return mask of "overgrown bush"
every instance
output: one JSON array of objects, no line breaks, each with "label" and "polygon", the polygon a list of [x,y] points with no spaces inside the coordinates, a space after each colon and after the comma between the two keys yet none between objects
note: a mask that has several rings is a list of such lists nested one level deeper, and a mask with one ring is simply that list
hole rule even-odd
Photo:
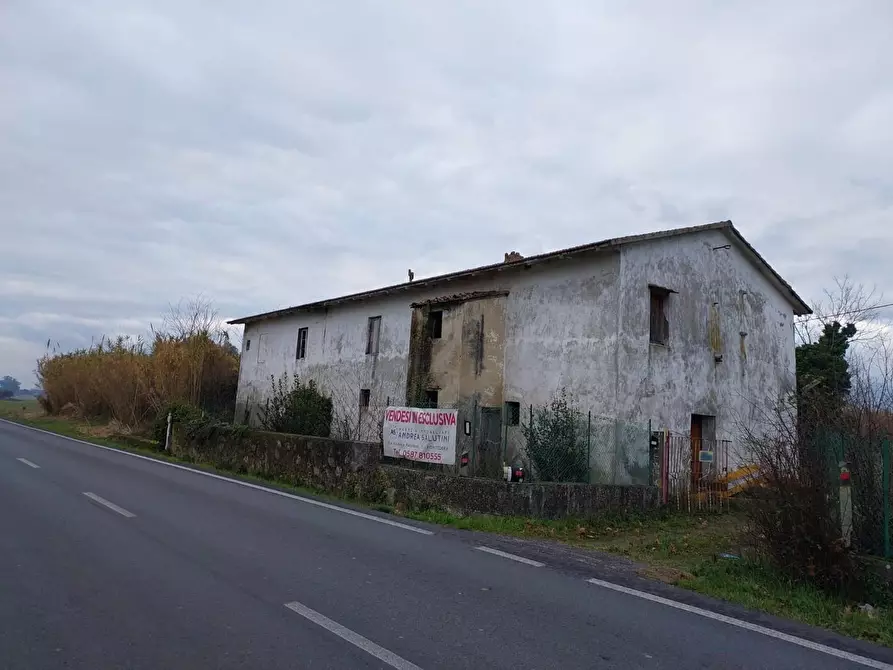
[{"label": "overgrown bush", "polygon": [[[754,546],[771,564],[795,582],[809,582],[852,602],[890,602],[889,589],[877,589],[877,580],[855,557],[860,554],[884,554],[884,538],[890,531],[884,515],[886,475],[889,465],[888,441],[893,435],[893,353],[885,325],[878,321],[882,297],[844,278],[826,295],[828,302],[815,304],[812,315],[805,316],[795,323],[797,377],[796,392],[772,411],[762,412],[755,403],[753,416],[747,418],[745,450],[759,469],[758,482],[748,507],[749,531]],[[850,470],[849,486],[841,486],[842,466]],[[850,322],[841,324],[840,317],[845,315]]]},{"label": "overgrown bush", "polygon": [[289,383],[289,376],[286,372],[278,380],[271,375],[271,391],[261,407],[259,414],[262,427],[269,431],[321,437],[329,437],[331,433],[333,406],[331,398],[322,393],[313,380],[303,384],[296,374]]},{"label": "overgrown bush", "polygon": [[526,452],[531,463],[534,477],[541,481],[568,482],[587,482],[589,475],[589,460],[586,417],[581,411],[572,405],[565,389],[562,389],[552,400],[549,406],[533,409],[527,423],[522,421],[522,432],[526,440]]},{"label": "overgrown bush", "polygon": [[166,438],[168,414],[170,414],[172,423],[185,424],[203,419],[204,413],[200,408],[188,403],[174,402],[163,408],[157,415],[153,423],[152,430],[152,437],[159,445],[163,447]]},{"label": "overgrown bush", "polygon": [[250,432],[248,426],[241,424],[234,424],[206,414],[193,414],[179,424],[184,436],[188,439],[203,441],[210,441],[222,437],[243,437]]},{"label": "overgrown bush", "polygon": [[[872,530],[882,533],[883,515],[870,520],[860,520],[860,509],[867,502],[875,482],[853,478],[850,505],[841,511],[839,475],[841,463],[858,464],[868,444],[858,438],[859,432],[848,411],[826,396],[801,393],[797,401],[781,407],[765,424],[766,430],[762,435],[749,435],[747,446],[759,469],[759,483],[748,506],[749,531],[753,544],[776,568],[795,581],[812,582],[827,591],[854,599],[862,598],[868,585],[866,576],[855,561],[853,551],[871,551]],[[848,513],[852,520],[851,547],[845,543],[841,516]]]}]

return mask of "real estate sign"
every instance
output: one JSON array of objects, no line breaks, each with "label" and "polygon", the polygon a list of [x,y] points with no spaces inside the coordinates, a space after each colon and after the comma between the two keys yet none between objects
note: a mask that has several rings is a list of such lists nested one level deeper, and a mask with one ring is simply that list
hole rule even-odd
[{"label": "real estate sign", "polygon": [[383,444],[385,456],[439,464],[455,464],[456,458],[457,410],[398,407],[388,407],[385,412],[383,427]]}]

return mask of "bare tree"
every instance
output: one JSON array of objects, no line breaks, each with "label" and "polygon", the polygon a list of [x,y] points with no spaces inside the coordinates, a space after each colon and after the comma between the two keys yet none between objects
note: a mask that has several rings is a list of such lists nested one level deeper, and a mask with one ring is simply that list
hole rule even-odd
[{"label": "bare tree", "polygon": [[796,345],[813,343],[821,334],[825,326],[836,322],[857,324],[858,332],[852,342],[864,342],[873,341],[884,334],[884,325],[878,309],[884,305],[884,296],[875,288],[856,283],[848,276],[834,278],[835,288],[824,291],[824,297],[812,305],[813,314],[800,317],[795,321],[795,329]]},{"label": "bare tree", "polygon": [[[778,568],[794,579],[810,581],[849,598],[863,598],[869,585],[851,551],[878,555],[884,547],[884,469],[890,467],[890,441],[893,437],[893,346],[888,338],[880,337],[863,343],[848,357],[852,384],[842,401],[831,394],[804,389],[749,422],[743,442],[759,471],[759,485],[753,489],[753,499],[748,507],[749,533],[754,546]],[[848,468],[852,476],[849,503],[840,495],[841,485],[839,477],[842,468]]]},{"label": "bare tree", "polygon": [[203,335],[211,339],[216,339],[222,331],[220,324],[218,312],[211,300],[200,294],[192,298],[179,301],[176,305],[170,304],[162,323],[163,332],[178,338],[184,338],[199,335]]},{"label": "bare tree", "polygon": [[390,399],[391,404],[402,404],[403,389],[400,380],[394,375],[383,374],[381,370],[376,370],[374,375],[371,366],[364,361],[351,361],[315,370],[312,375],[333,400],[333,415],[332,436],[340,439],[360,441],[381,441],[385,409]]},{"label": "bare tree", "polygon": [[837,456],[833,450],[834,439],[841,429],[836,420],[839,416],[821,405],[821,396],[810,396],[807,402],[782,403],[764,417],[764,429],[757,433],[748,433],[745,440],[759,468],[760,486],[754,489],[753,499],[747,507],[749,522],[748,533],[753,544],[776,568],[796,580],[810,580],[834,592],[845,587],[853,572],[853,563],[842,537],[840,525],[834,509],[833,470]]}]

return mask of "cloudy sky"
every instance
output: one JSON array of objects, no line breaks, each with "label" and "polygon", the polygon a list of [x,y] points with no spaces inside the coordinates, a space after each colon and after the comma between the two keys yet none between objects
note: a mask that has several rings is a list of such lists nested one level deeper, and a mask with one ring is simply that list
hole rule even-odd
[{"label": "cloudy sky", "polygon": [[201,293],[215,300],[223,317],[234,317],[404,280],[408,266],[420,277],[498,260],[510,249],[528,254],[623,234],[730,219],[808,300],[843,273],[893,294],[893,4],[888,1],[674,2],[463,0],[442,1],[151,0],[2,0],[0,17],[0,371],[32,384],[34,363],[50,337],[65,347],[84,346],[98,334],[143,333],[173,301]]}]

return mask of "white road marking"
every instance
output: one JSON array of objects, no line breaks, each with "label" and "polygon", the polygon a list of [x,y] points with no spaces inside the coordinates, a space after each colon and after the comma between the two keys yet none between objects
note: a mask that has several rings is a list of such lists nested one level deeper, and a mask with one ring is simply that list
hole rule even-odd
[{"label": "white road marking", "polygon": [[419,666],[378,645],[361,635],[351,630],[298,602],[291,602],[284,605],[291,610],[331,632],[397,670],[422,670]]},{"label": "white road marking", "polygon": [[136,515],[91,492],[83,492],[83,495],[127,518],[134,518]]},{"label": "white road marking", "polygon": [[851,653],[791,635],[769,628],[659,596],[598,579],[593,579],[586,580],[592,584],[671,607],[764,635],[860,665],[878,670],[893,670],[893,665]]},{"label": "white road marking", "polygon": [[27,459],[23,458],[17,458],[17,460],[28,466],[32,468],[38,469],[41,467]]},{"label": "white road marking", "polygon": [[544,567],[545,564],[537,561],[485,546],[479,546],[475,549],[488,553],[536,567]]},{"label": "white road marking", "polygon": [[353,516],[414,532],[423,535],[434,535],[433,531],[365,513],[297,495],[208,472],[122,450],[85,441],[7,420],[0,418],[0,423],[6,423],[26,429],[50,435],[54,437],[128,456],[223,481],[302,502],[308,504]]}]

